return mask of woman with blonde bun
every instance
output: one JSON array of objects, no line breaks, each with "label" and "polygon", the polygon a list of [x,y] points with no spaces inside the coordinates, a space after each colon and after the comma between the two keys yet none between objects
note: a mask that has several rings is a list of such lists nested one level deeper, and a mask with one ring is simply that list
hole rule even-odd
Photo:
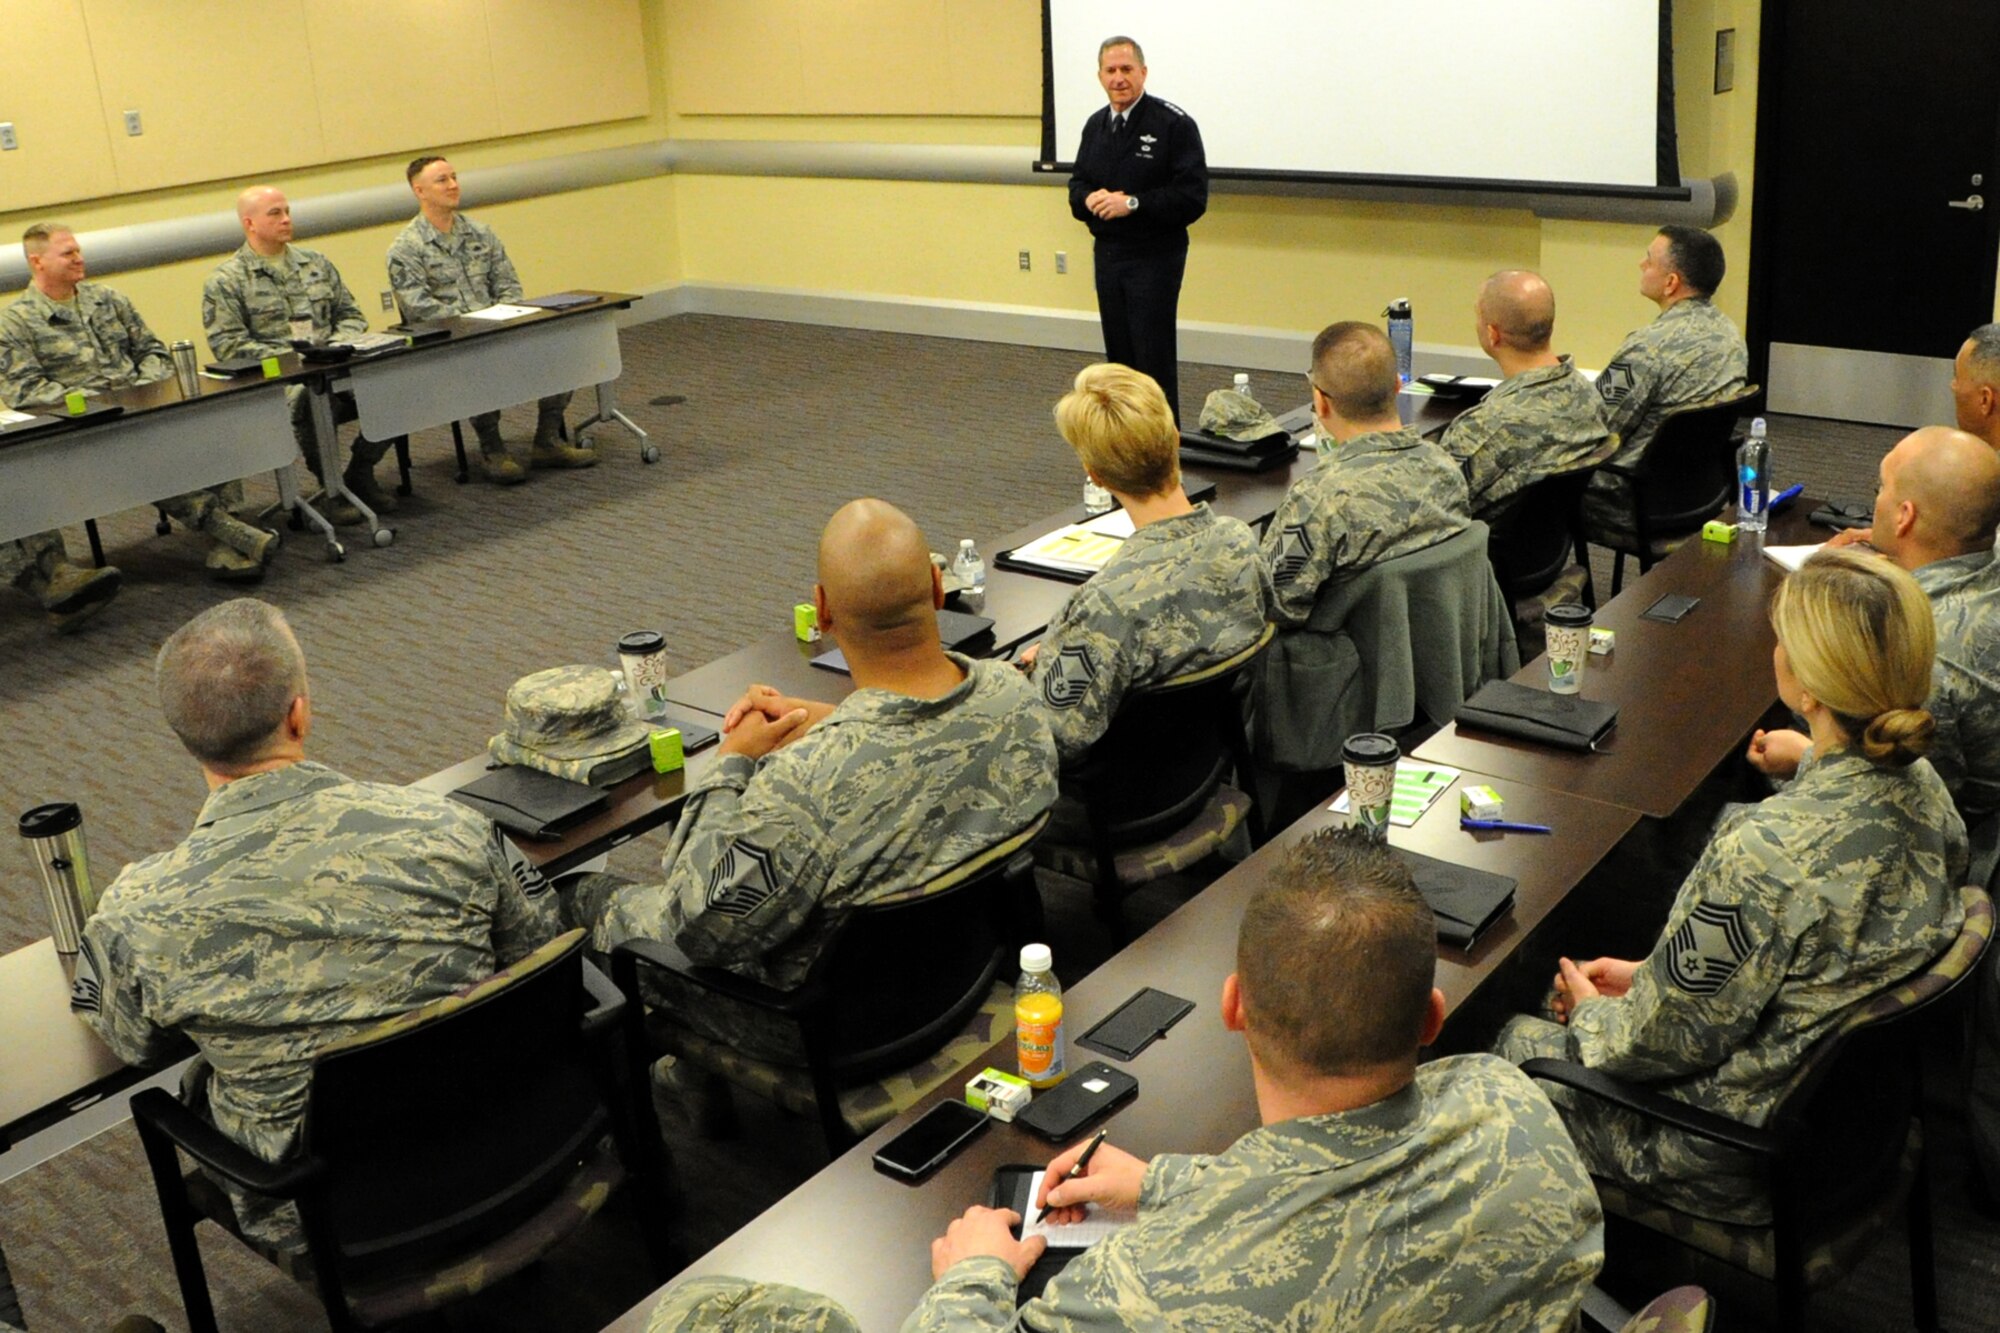
[{"label": "woman with blonde bun", "polygon": [[[1774,669],[1780,696],[1809,726],[1813,749],[1785,790],[1725,815],[1703,855],[1682,885],[1658,942],[1644,961],[1561,959],[1552,1008],[1557,1021],[1519,1015],[1501,1032],[1500,1050],[1517,1062],[1543,1055],[1574,1060],[1748,1125],[1763,1124],[1807,1051],[1853,1005],[1922,969],[1956,937],[1963,915],[1957,890],[1966,872],[1966,831],[1943,784],[1923,757],[1934,727],[1923,705],[1931,686],[1934,632],[1928,600],[1908,573],[1884,560],[1842,549],[1818,553],[1782,584],[1773,601]],[[1771,1220],[1746,1159],[1712,1143],[1667,1130],[1583,1097],[1558,1092],[1564,1118],[1592,1171],[1675,1208],[1726,1222],[1761,1224]]]}]

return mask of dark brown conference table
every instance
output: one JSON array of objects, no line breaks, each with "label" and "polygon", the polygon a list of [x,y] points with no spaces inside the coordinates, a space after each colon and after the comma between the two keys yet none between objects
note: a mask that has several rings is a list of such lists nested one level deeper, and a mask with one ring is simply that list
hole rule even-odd
[{"label": "dark brown conference table", "polygon": [[[816,701],[838,702],[853,690],[845,675],[812,666],[812,659],[834,649],[830,640],[801,644],[788,629],[775,629],[743,648],[669,681],[666,695],[673,704],[724,714],[753,682],[767,684],[785,694]],[[987,589],[980,613],[994,619],[991,643],[974,646],[974,652],[998,655],[1040,634],[1068,600],[1076,586],[1064,580],[1000,567],[993,560],[998,552],[1015,549],[1065,525],[1082,521],[1086,516],[1080,504],[1023,526],[980,548],[988,564]],[[1290,465],[1256,473],[1192,465],[1183,470],[1187,486],[1214,484],[1213,510],[1258,528],[1268,521],[1293,483],[1317,466],[1317,454],[1307,446]],[[1407,422],[1426,434],[1443,428],[1466,404],[1406,393],[1399,398],[1399,409]]]},{"label": "dark brown conference table", "polygon": [[[1763,541],[1743,533],[1730,545],[1692,539],[1598,610],[1594,623],[1617,634],[1613,653],[1588,659],[1581,692],[1583,697],[1613,703],[1620,709],[1617,722],[1598,753],[1571,752],[1447,726],[1413,751],[1418,759],[1475,770],[1617,805],[1654,817],[1668,817],[1688,798],[1716,764],[1742,741],[1776,700],[1768,603],[1784,572],[1762,554],[1762,546],[1823,543],[1832,533],[1810,525],[1807,516],[1818,502],[1801,497],[1773,521]],[[1675,625],[1645,619],[1642,614],[1662,596],[1679,593],[1701,598],[1700,604]],[[1513,680],[1539,688],[1548,684],[1546,655],[1528,662]]]},{"label": "dark brown conference table", "polygon": [[[895,1329],[930,1286],[929,1243],[968,1206],[985,1202],[994,1170],[1004,1164],[1042,1164],[1059,1149],[1016,1126],[994,1124],[932,1179],[915,1187],[875,1172],[871,1155],[931,1104],[962,1095],[963,1078],[954,1078],[913,1110],[872,1135],[678,1275],[673,1283],[718,1274],[789,1283],[839,1299],[865,1329]],[[1305,816],[1067,992],[1065,1026],[1072,1040],[1142,986],[1154,985],[1195,1002],[1195,1010],[1126,1067],[1140,1082],[1138,1097],[1106,1120],[1112,1142],[1143,1157],[1165,1151],[1218,1152],[1259,1122],[1243,1040],[1222,1027],[1218,1010],[1222,981],[1233,969],[1236,930],[1244,904],[1285,849],[1312,830],[1346,819],[1321,808]],[[1514,909],[1468,953],[1440,945],[1437,984],[1447,997],[1448,1023],[1596,863],[1638,822],[1636,812],[1468,772],[1410,828],[1391,829],[1390,844],[1518,879]],[[1550,824],[1553,835],[1471,834],[1458,828],[1458,790],[1467,783],[1489,782],[1502,793],[1509,818]],[[658,1291],[609,1326],[620,1333],[642,1331]],[[970,1067],[1015,1067],[1011,1037]],[[1096,1057],[1071,1045],[1072,1067]]]}]

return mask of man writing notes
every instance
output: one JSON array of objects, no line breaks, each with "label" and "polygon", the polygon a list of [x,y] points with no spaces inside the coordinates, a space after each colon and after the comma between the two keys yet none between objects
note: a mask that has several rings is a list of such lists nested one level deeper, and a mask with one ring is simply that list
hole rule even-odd
[{"label": "man writing notes", "polygon": [[1176,324],[1178,299],[1186,264],[1189,225],[1201,217],[1207,207],[1207,169],[1202,142],[1194,120],[1177,106],[1144,93],[1147,71],[1141,46],[1130,37],[1113,36],[1100,45],[1098,75],[1109,103],[1085,122],[1069,187],[1072,214],[1087,225],[1094,239],[1095,282],[1107,359],[1150,375],[1160,386],[1175,417],[1179,421]]},{"label": "man writing notes", "polygon": [[933,1286],[904,1326],[905,1333],[969,1330],[1255,1329],[1568,1329],[1602,1258],[1601,1212],[1580,1158],[1545,1096],[1497,1059],[1465,1054],[1418,1064],[1418,1053],[1441,1029],[1445,999],[1435,988],[1435,921],[1401,861],[1355,829],[1322,830],[1292,848],[1244,910],[1234,973],[1224,982],[1219,1013],[1226,1028],[1244,1035],[1261,1124],[1220,1154],[1137,1157],[1105,1142],[1073,1180],[1084,1144],[1056,1156],[1036,1192],[1057,1225],[1081,1220],[1085,1204],[1136,1211],[1136,1220],[1074,1258],[1037,1299],[1015,1309],[1016,1288],[1044,1244],[1011,1237],[1014,1213],[975,1206],[932,1245]]},{"label": "man writing notes", "polygon": [[[412,160],[405,175],[420,205],[420,214],[399,233],[387,253],[387,269],[396,300],[405,321],[428,321],[456,316],[500,302],[518,301],[525,292],[502,243],[491,229],[459,213],[460,185],[453,165],[443,157],[429,156]],[[539,415],[529,461],[532,467],[589,467],[598,460],[594,450],[566,445],[559,436],[571,394],[566,392],[539,399]],[[500,485],[525,481],[528,472],[506,452],[499,428],[499,410],[477,414],[471,418],[486,476]]]}]

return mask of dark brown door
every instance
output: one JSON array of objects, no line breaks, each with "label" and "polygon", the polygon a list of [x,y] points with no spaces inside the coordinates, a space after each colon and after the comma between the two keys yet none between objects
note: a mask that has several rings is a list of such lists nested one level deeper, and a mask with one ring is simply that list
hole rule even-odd
[{"label": "dark brown door", "polygon": [[2000,250],[2000,1],[1928,0],[1922,5],[1885,4],[1880,0],[1765,0],[1753,230],[1752,334],[1769,349],[1768,380],[1773,410],[1909,424],[1949,417],[1948,364],[1970,329],[1993,318],[1996,250]]}]

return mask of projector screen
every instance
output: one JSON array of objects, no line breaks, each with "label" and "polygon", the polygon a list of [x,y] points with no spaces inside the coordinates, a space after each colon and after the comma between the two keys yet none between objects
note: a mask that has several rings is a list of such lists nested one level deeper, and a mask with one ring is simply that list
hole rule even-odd
[{"label": "projector screen", "polygon": [[1432,0],[1411,6],[1374,0],[1242,0],[1227,6],[1199,0],[1044,0],[1045,70],[1042,165],[1068,170],[1085,120],[1107,102],[1096,76],[1098,44],[1111,35],[1130,35],[1142,45],[1149,72],[1145,91],[1184,108],[1199,126],[1212,174],[1220,177],[1337,180],[1632,196],[1670,193],[1682,198],[1674,135],[1668,0]]}]

